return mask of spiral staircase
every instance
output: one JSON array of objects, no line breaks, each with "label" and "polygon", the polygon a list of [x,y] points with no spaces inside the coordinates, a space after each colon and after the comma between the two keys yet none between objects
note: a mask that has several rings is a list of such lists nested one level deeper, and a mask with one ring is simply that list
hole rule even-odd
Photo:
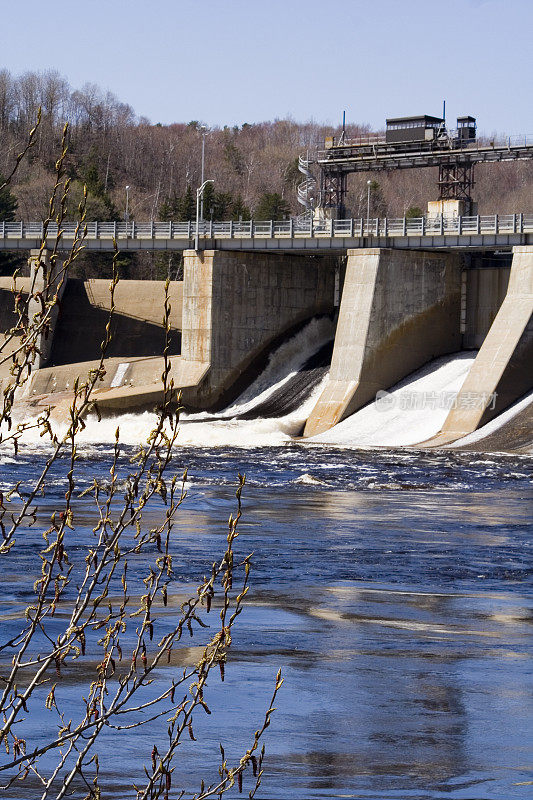
[{"label": "spiral staircase", "polygon": [[304,207],[305,211],[297,217],[296,221],[302,223],[306,222],[313,217],[315,209],[320,204],[317,189],[317,181],[310,169],[311,162],[308,157],[299,156],[298,165],[298,169],[306,178],[297,186],[297,197],[298,203]]}]

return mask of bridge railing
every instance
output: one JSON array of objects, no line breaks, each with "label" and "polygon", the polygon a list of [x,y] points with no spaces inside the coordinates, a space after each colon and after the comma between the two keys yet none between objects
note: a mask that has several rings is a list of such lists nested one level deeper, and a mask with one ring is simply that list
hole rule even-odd
[{"label": "bridge railing", "polygon": [[[224,222],[200,221],[197,226],[201,239],[251,238],[322,238],[405,237],[502,234],[533,233],[533,212],[502,215],[452,216],[439,215],[416,218],[372,218],[308,220],[256,221],[230,221]],[[192,243],[196,230],[196,222],[144,222],[94,221],[86,223],[86,238],[94,240],[115,240],[119,242],[126,240],[188,240]],[[27,240],[41,240],[46,228],[42,222],[14,222],[0,221],[0,239]],[[65,240],[72,240],[79,229],[76,222],[66,222],[61,225],[61,237]],[[50,223],[47,229],[47,236],[53,241],[58,235],[57,223]]]}]

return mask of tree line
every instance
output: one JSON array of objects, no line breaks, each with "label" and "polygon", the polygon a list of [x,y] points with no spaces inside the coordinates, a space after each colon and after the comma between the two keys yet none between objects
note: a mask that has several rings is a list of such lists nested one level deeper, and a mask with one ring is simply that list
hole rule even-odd
[{"label": "tree line", "polygon": [[[41,108],[42,120],[31,155],[22,165],[10,190],[16,203],[10,218],[37,220],[45,217],[56,155],[65,122],[68,122],[66,171],[72,182],[66,217],[74,218],[83,193],[83,185],[87,186],[87,219],[124,219],[128,194],[128,218],[138,220],[185,220],[195,217],[195,191],[202,180],[202,139],[205,145],[204,176],[215,182],[206,189],[204,212],[205,219],[280,219],[303,212],[296,199],[296,187],[303,177],[298,170],[298,155],[314,151],[328,135],[339,135],[341,129],[311,121],[302,123],[286,119],[206,129],[198,120],[163,125],[136,114],[132,107],[90,82],[74,90],[57,71],[29,72],[15,77],[6,69],[0,71],[0,174],[8,172]],[[532,211],[533,164],[529,162],[478,166],[475,195],[480,201],[480,214]],[[372,186],[370,215],[402,216],[426,207],[428,200],[437,198],[436,169],[382,172]],[[346,205],[348,213],[356,217],[367,215],[367,174],[350,175]],[[346,136],[351,137],[367,134],[371,127],[362,122],[347,125]]]}]

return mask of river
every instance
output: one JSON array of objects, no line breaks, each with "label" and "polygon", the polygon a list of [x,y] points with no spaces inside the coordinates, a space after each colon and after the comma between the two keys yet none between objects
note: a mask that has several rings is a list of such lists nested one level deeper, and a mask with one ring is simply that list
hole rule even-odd
[{"label": "river", "polygon": [[[251,591],[236,627],[224,681],[211,679],[205,697],[214,714],[195,720],[196,741],[179,746],[173,784],[197,792],[201,779],[216,781],[221,741],[230,761],[239,758],[262,720],[279,667],[285,679],[266,741],[265,775],[259,796],[268,800],[332,800],[336,798],[396,800],[526,800],[533,793],[532,604],[532,456],[400,449],[437,432],[474,356],[469,352],[439,360],[389,392],[385,406],[369,406],[314,442],[298,441],[297,436],[326,379],[331,322],[321,319],[283,346],[253,385],[225,413],[184,415],[170,473],[188,470],[187,493],[172,533],[173,568],[167,614],[172,615],[224,551],[228,515],[234,511],[237,473],[246,473],[243,514],[237,546],[239,557],[252,553]],[[17,633],[41,566],[37,554],[51,512],[64,502],[67,461],[55,463],[44,496],[38,499],[37,525],[18,538],[12,556],[0,562],[2,585],[0,643]],[[131,468],[128,458],[150,430],[156,417],[147,412],[89,423],[80,438],[76,494],[88,487],[95,476],[108,477],[115,428],[120,424],[122,476]],[[149,726],[125,732],[104,732],[99,754],[104,798],[132,798],[155,741],[162,745],[161,732]],[[16,456],[0,451],[0,489],[5,492],[18,481],[31,485],[46,457],[46,444],[32,431]],[[86,668],[66,664],[59,688],[74,720],[95,673],[98,649],[92,648]],[[81,564],[93,535],[94,511],[88,496],[75,502],[75,527],[68,546]],[[40,700],[21,728],[33,745],[44,741],[55,722]],[[185,642],[172,663],[157,673],[157,685],[164,685],[185,664],[194,663],[199,651]],[[128,583],[140,595],[147,559],[158,557],[155,551],[130,561]],[[152,502],[143,519],[146,525],[161,521],[162,503]],[[30,799],[28,786],[9,789],[4,798]],[[30,797],[41,796],[35,783]],[[252,786],[245,777],[245,797]]]},{"label": "river", "polygon": [[[172,536],[176,555],[173,594],[189,592],[223,550],[227,516],[233,508],[237,471],[247,473],[239,554],[253,553],[252,587],[244,613],[239,618],[224,685],[216,678],[209,687],[208,700],[215,713],[198,724],[196,753],[185,745],[176,758],[176,781],[197,790],[200,776],[215,778],[219,740],[234,757],[259,724],[278,667],[286,678],[266,740],[265,777],[260,797],[276,800],[349,797],[382,800],[519,800],[531,796],[532,765],[531,626],[532,615],[531,464],[530,458],[397,450],[366,451],[294,444],[286,446],[254,448],[184,447],[176,451],[175,469],[189,468],[188,493]],[[100,762],[108,797],[132,797],[131,783],[139,776],[143,756],[148,762],[154,734],[140,730],[107,742]],[[29,533],[17,546],[16,571],[3,570],[1,639],[6,639],[29,596],[36,573],[35,553],[40,534]],[[2,460],[2,482],[32,479],[43,456],[37,451]],[[79,490],[109,467],[109,447],[94,444],[79,461]],[[43,512],[59,503],[65,488],[63,463],[57,464],[41,508]],[[88,500],[79,500],[75,541],[82,549],[90,533]],[[73,693],[85,693],[91,676],[73,670],[67,683]],[[37,712],[32,723],[43,734],[47,712]],[[19,790],[5,797],[29,797]]]}]

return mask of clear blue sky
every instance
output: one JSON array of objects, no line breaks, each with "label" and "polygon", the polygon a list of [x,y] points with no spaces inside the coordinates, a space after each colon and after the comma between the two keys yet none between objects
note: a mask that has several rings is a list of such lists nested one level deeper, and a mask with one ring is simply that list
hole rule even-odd
[{"label": "clear blue sky", "polygon": [[230,125],[286,117],[337,123],[346,108],[348,120],[381,127],[386,117],[422,113],[439,115],[446,98],[448,121],[461,114],[476,115],[481,132],[533,133],[532,77],[533,0],[306,0],[151,0],[88,0],[84,3],[1,0],[0,65],[17,75],[27,70],[57,69],[77,89],[89,81],[109,90],[153,122],[201,120],[211,125]]}]

